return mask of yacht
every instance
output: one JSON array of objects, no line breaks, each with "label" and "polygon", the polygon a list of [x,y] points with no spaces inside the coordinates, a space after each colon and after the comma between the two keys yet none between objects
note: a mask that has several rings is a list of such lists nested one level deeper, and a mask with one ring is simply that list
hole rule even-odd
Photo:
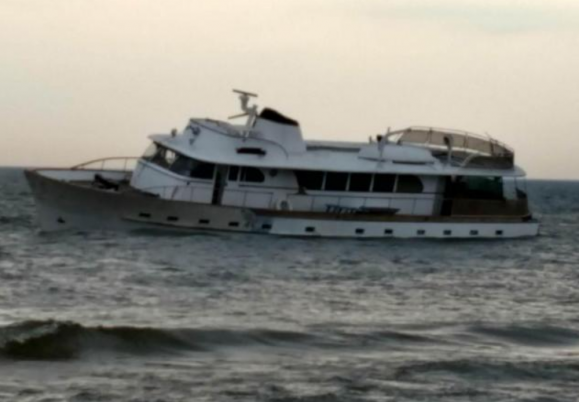
[{"label": "yacht", "polygon": [[514,150],[493,138],[460,131],[427,127],[412,127],[387,131],[362,142],[312,141],[303,138],[299,122],[269,108],[260,109],[252,102],[256,94],[234,90],[240,98],[242,113],[231,118],[246,118],[244,125],[204,118],[190,119],[183,130],[149,136],[151,144],[141,157],[119,157],[99,159],[68,168],[49,168],[29,169],[25,173],[37,205],[39,224],[42,230],[116,230],[153,229],[187,231],[223,231],[305,237],[486,239],[529,237],[539,234],[539,224],[530,211],[523,185],[525,172],[514,163]]}]

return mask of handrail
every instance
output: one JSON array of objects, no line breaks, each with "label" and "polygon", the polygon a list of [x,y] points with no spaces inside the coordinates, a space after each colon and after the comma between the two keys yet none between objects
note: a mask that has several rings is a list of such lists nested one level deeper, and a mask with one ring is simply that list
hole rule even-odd
[{"label": "handrail", "polygon": [[[166,186],[154,186],[143,188],[138,188],[139,191],[157,195],[161,198],[171,200],[194,202],[194,194],[204,191],[212,194],[214,190],[213,187],[208,188],[204,187],[198,187],[187,185],[168,185]],[[235,189],[224,189],[224,192],[243,194],[243,202],[239,205],[234,205],[236,206],[247,207],[247,194],[265,194],[269,197],[268,206],[269,208],[273,208],[274,195],[274,191],[265,191],[261,190],[257,191],[251,191]],[[177,197],[178,194],[182,194],[186,197]]]},{"label": "handrail", "polygon": [[[141,157],[105,157],[107,158],[102,158],[88,161],[71,167],[71,170],[113,170],[126,172],[134,169],[127,169],[128,161],[138,161]],[[114,162],[118,161],[122,162],[122,169],[105,169],[108,162]],[[100,168],[91,168],[90,165],[100,165]]]},{"label": "handrail", "polygon": [[[331,197],[337,200],[334,205],[353,208],[375,207],[369,201],[382,201],[388,203],[382,207],[389,208],[400,208],[404,215],[420,215],[424,214],[417,210],[419,202],[433,202],[432,207],[437,208],[443,204],[450,202],[450,214],[455,216],[480,215],[485,215],[484,207],[493,213],[501,212],[506,215],[517,216],[524,216],[528,214],[528,205],[526,199],[521,198],[511,199],[496,199],[488,200],[484,199],[458,198],[440,197],[409,196],[405,195],[397,196],[393,194],[387,197],[361,197],[346,195],[328,195],[288,194],[282,195],[279,199],[275,199],[275,191],[250,191],[235,189],[224,189],[224,192],[242,194],[241,202],[228,206],[246,208],[264,208],[257,205],[248,205],[247,199],[249,194],[259,194],[268,196],[266,203],[269,209],[275,209],[278,201],[284,199],[295,205],[298,197],[309,198],[307,207],[298,211],[305,212],[321,212],[327,209],[328,204],[333,204],[326,200]],[[155,186],[138,189],[143,192],[156,195],[163,199],[169,200],[194,202],[194,196],[201,191],[205,191],[208,205],[214,191],[212,187],[203,188],[186,185],[169,185],[167,186]],[[358,206],[353,206],[343,200],[358,198],[362,203]],[[405,208],[397,203],[407,203]],[[326,199],[325,203],[319,203],[321,199]]]},{"label": "handrail", "polygon": [[[496,152],[502,150],[509,154],[513,155],[514,151],[512,147],[489,136],[483,136],[472,132],[450,129],[422,126],[412,126],[410,127],[390,132],[387,136],[389,138],[399,136],[398,141],[412,143],[431,147],[437,145],[442,148],[444,144],[431,144],[431,135],[434,133],[451,135],[452,136],[459,136],[464,138],[464,148],[455,143],[455,147],[460,149],[476,151],[481,151],[476,148],[467,146],[469,138],[489,144],[490,155],[495,156],[506,155],[502,152]],[[413,133],[414,132],[420,132],[429,133],[430,135],[426,141],[406,140],[404,138],[405,134]],[[499,148],[498,150],[494,148]]]},{"label": "handrail", "polygon": [[[430,201],[434,202],[436,197],[412,196],[400,196],[392,195],[388,197],[355,196],[347,194],[339,195],[322,195],[300,194],[285,194],[279,198],[295,202],[297,198],[304,197],[309,198],[309,208],[305,211],[314,212],[319,205],[318,199],[336,198],[338,206],[345,200],[358,199],[362,201],[361,207],[369,206],[370,201],[386,201],[390,204],[397,201],[406,201],[412,204],[411,214],[415,213],[418,201]],[[137,189],[140,191],[156,195],[163,199],[179,201],[186,201],[193,202],[196,195],[203,191],[209,200],[213,191],[213,187],[198,187],[187,185],[168,185],[164,186],[154,186]],[[275,192],[259,190],[251,191],[225,188],[223,192],[242,194],[242,202],[231,206],[255,208],[259,207],[255,205],[248,205],[247,200],[249,194],[257,194],[266,195],[268,198],[267,202],[268,208],[274,209],[276,205]]]}]

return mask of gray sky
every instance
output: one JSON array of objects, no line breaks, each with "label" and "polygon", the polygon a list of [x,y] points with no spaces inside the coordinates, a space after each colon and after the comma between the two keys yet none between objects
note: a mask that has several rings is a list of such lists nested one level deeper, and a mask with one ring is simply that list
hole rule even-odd
[{"label": "gray sky", "polygon": [[493,136],[515,147],[517,160],[532,177],[579,179],[579,3],[575,0],[391,0],[0,0],[0,165],[68,165],[99,157],[140,155],[147,145],[147,134],[183,127],[189,117],[223,118],[238,112],[237,100],[230,91],[236,87],[260,93],[259,106],[271,106],[300,121],[306,139],[366,140],[370,135],[415,124],[463,129]]}]

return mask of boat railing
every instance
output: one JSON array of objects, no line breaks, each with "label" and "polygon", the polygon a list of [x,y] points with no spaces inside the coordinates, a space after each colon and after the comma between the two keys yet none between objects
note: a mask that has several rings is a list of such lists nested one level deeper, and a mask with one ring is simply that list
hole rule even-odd
[{"label": "boat railing", "polygon": [[[177,201],[198,202],[204,199],[210,202],[213,192],[213,188],[208,188],[196,187],[188,185],[171,185],[167,186],[155,186],[138,189],[143,192],[156,195],[160,198],[168,200]],[[275,203],[274,192],[270,191],[252,191],[233,189],[225,189],[229,196],[233,194],[240,195],[237,199],[242,200],[238,203],[232,204],[229,206],[257,208],[261,206],[255,205],[249,205],[248,201],[248,197],[252,195],[257,196],[261,195],[265,202],[261,202],[262,207],[269,208],[273,208]]]},{"label": "boat railing", "polygon": [[452,149],[461,151],[494,157],[503,157],[512,158],[514,154],[514,150],[507,145],[489,136],[484,136],[470,132],[448,129],[419,126],[412,126],[412,127],[392,132],[388,134],[389,140],[396,143],[418,145],[436,149],[445,149],[450,145]]},{"label": "boat railing", "polygon": [[141,157],[108,157],[93,160],[76,165],[71,168],[73,170],[84,170],[107,171],[128,172],[132,172],[136,166],[137,162]]},{"label": "boat railing", "polygon": [[[445,215],[458,217],[494,215],[499,216],[525,216],[529,214],[528,205],[526,198],[509,199],[474,199],[410,196],[368,197],[353,195],[309,195],[293,194],[282,197],[276,197],[276,193],[269,191],[253,191],[234,189],[226,189],[227,196],[236,195],[236,202],[227,203],[222,205],[234,207],[262,209],[282,209],[281,199],[288,201],[287,207],[291,210],[299,204],[300,208],[296,211],[311,212],[330,212],[347,214],[353,211],[391,210],[393,214],[397,212],[406,215],[429,215],[439,210]],[[166,200],[209,203],[213,194],[213,188],[202,188],[185,185],[159,186],[145,188],[139,190],[154,195]]]}]

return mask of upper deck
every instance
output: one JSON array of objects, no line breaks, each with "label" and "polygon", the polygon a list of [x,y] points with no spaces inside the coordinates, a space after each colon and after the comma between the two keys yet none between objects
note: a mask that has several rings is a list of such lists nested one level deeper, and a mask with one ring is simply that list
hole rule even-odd
[{"label": "upper deck", "polygon": [[484,169],[511,169],[514,165],[514,152],[512,148],[490,137],[485,137],[469,132],[454,130],[429,127],[415,126],[389,133],[386,138],[390,143],[423,147],[430,150],[432,154],[443,162],[464,167]]},{"label": "upper deck", "polygon": [[366,142],[312,141],[303,139],[298,126],[284,127],[268,121],[266,125],[261,122],[249,128],[220,121],[193,118],[182,132],[170,135],[162,134],[150,136],[152,140],[176,152],[204,162],[227,165],[250,166],[260,168],[299,170],[321,170],[328,171],[458,176],[464,175],[479,176],[524,176],[524,171],[514,165],[514,153],[509,147],[495,140],[463,132],[430,128],[412,128],[391,132],[385,138],[375,137]]},{"label": "upper deck", "polygon": [[303,137],[299,122],[267,107],[258,113],[257,105],[249,106],[249,98],[256,95],[236,90],[240,95],[243,113],[235,117],[247,117],[247,123],[241,126],[210,119],[191,119],[182,132],[173,131],[170,135],[151,135],[152,140],[177,153],[208,163],[276,169],[299,170],[318,170],[342,172],[409,174],[445,176],[524,176],[524,171],[514,165],[514,153],[512,149],[496,140],[467,132],[426,127],[412,127],[369,138],[368,142],[322,141],[306,141]]}]

